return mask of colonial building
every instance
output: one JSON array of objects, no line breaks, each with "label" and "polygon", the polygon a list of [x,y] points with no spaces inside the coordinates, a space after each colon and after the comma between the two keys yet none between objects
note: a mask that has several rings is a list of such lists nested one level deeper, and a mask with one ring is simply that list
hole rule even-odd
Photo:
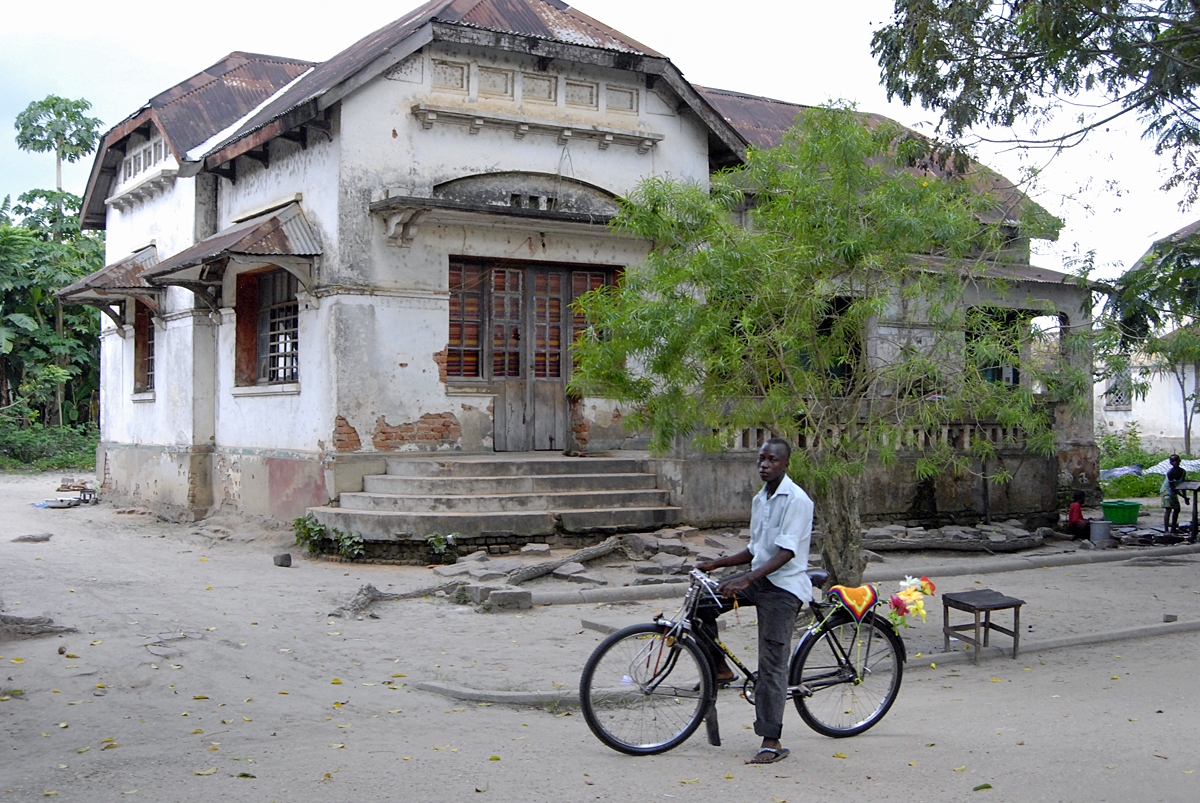
[{"label": "colonial building", "polygon": [[[577,479],[516,503],[527,520],[501,527],[469,516],[456,530],[646,526],[680,520],[700,524],[748,518],[749,469],[744,451],[706,459],[684,454],[648,460],[642,439],[621,427],[622,409],[610,400],[568,397],[572,340],[583,325],[569,304],[644,259],[648,245],[608,229],[618,198],[651,175],[706,184],[712,171],[738,163],[747,145],[773,146],[802,106],[691,85],[667,57],[555,0],[433,0],[320,65],[238,52],[155,98],[105,135],[86,190],[82,224],[107,232],[108,267],[61,292],[65,301],[94,304],[108,316],[102,337],[102,437],[97,467],[110,494],[139,500],[172,517],[200,517],[219,509],[286,520],[316,506],[324,517],[360,510],[350,526],[383,538],[448,530],[445,521],[399,522],[392,513],[465,510],[429,498],[445,465],[412,455],[474,455],[497,476],[540,464],[562,467],[543,455],[606,454],[580,463],[583,478],[614,471],[623,481]],[[993,511],[1035,515],[1053,511],[1059,484],[1095,479],[1089,413],[1082,428],[1059,427],[1063,455],[1019,476],[1025,488],[992,499]],[[950,518],[974,514],[979,488],[948,488],[933,500],[899,470],[867,513],[903,515],[917,508]],[[1077,326],[1078,292],[1053,273],[1022,264],[1009,268],[1023,298],[1048,300]],[[469,496],[516,497],[512,484],[471,482]],[[424,486],[379,480],[384,473],[423,477]],[[747,432],[738,444],[752,450],[761,434]]]}]

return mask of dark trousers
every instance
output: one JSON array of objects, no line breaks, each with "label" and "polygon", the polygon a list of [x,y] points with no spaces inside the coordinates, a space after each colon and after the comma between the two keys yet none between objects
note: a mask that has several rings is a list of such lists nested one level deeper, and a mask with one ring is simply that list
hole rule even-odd
[{"label": "dark trousers", "polygon": [[[756,711],[755,734],[765,738],[780,739],[783,717],[787,699],[787,676],[793,628],[802,603],[797,597],[762,578],[735,596],[739,606],[753,606],[758,608],[758,648],[759,662],[754,693]],[[718,616],[733,608],[734,599],[718,597],[717,602],[707,596],[697,608],[698,626],[703,633],[715,641],[718,633],[716,621]]]}]

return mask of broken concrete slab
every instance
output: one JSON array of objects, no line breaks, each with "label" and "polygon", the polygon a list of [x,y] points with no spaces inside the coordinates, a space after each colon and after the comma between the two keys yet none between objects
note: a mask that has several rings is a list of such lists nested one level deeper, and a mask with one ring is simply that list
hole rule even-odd
[{"label": "broken concrete slab", "polygon": [[587,568],[583,564],[576,562],[572,562],[563,565],[555,569],[552,573],[553,576],[563,579],[569,578],[574,575],[586,572]]},{"label": "broken concrete slab", "polygon": [[473,568],[473,563],[462,563],[451,565],[438,566],[433,569],[434,574],[443,577],[454,577],[466,574]]},{"label": "broken concrete slab", "polygon": [[491,580],[501,580],[507,577],[506,573],[495,569],[485,564],[475,568],[471,568],[468,573],[473,580],[480,582]]},{"label": "broken concrete slab", "polygon": [[550,548],[549,544],[541,543],[530,543],[523,546],[520,551],[521,554],[548,555],[550,552]]},{"label": "broken concrete slab", "polygon": [[660,563],[652,561],[642,561],[634,564],[634,572],[640,575],[660,575],[664,574],[664,567]]},{"label": "broken concrete slab", "polygon": [[501,587],[482,584],[474,584],[472,585],[463,586],[471,602],[475,604],[480,604],[488,600],[491,593]]},{"label": "broken concrete slab", "polygon": [[508,610],[524,610],[532,607],[532,593],[526,590],[505,588],[491,592],[487,601],[492,604],[493,609]]},{"label": "broken concrete slab", "polygon": [[465,556],[461,556],[457,559],[456,564],[459,564],[471,562],[486,562],[490,560],[488,552],[485,550],[479,550],[477,551]]},{"label": "broken concrete slab", "polygon": [[687,554],[687,549],[684,543],[680,539],[664,538],[657,538],[658,552],[678,556],[683,556]]},{"label": "broken concrete slab", "polygon": [[492,559],[487,563],[488,567],[496,571],[506,574],[524,566],[524,562],[518,558],[502,558],[500,559]]},{"label": "broken concrete slab", "polygon": [[608,584],[608,579],[598,573],[590,572],[582,572],[573,574],[566,578],[570,582],[584,584],[604,586]]},{"label": "broken concrete slab", "polygon": [[627,541],[633,549],[652,554],[658,552],[658,539],[655,535],[648,533],[636,533],[628,536]]},{"label": "broken concrete slab", "polygon": [[658,564],[663,567],[664,573],[676,573],[682,571],[689,563],[687,559],[683,557],[670,554],[659,553],[651,558],[650,561]]}]

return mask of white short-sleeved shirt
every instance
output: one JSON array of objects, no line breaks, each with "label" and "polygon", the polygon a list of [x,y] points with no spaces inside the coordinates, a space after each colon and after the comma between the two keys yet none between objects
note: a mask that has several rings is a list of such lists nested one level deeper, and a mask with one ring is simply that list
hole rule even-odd
[{"label": "white short-sleeved shirt", "polygon": [[791,550],[795,557],[766,578],[774,585],[793,594],[803,602],[812,601],[812,586],[807,571],[813,523],[814,504],[805,491],[785,475],[773,495],[768,498],[765,484],[752,500],[750,551],[752,555],[751,570],[755,570],[764,565],[781,549]]}]

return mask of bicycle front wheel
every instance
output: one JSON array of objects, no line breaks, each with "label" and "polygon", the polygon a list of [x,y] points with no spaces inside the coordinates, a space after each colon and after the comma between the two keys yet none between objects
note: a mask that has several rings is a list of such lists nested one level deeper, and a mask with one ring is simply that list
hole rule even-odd
[{"label": "bicycle front wheel", "polygon": [[661,625],[646,623],[625,628],[610,635],[595,650],[585,665],[581,678],[580,693],[583,715],[593,733],[607,746],[630,755],[646,755],[664,752],[682,743],[695,731],[704,717],[713,686],[712,673],[703,652],[691,636],[669,637]]},{"label": "bicycle front wheel", "polygon": [[847,612],[835,615],[821,632],[805,641],[797,651],[790,670],[790,683],[796,708],[807,725],[819,733],[836,738],[854,736],[869,729],[884,717],[897,697],[903,674],[903,644],[889,622],[870,614],[858,625]]}]

